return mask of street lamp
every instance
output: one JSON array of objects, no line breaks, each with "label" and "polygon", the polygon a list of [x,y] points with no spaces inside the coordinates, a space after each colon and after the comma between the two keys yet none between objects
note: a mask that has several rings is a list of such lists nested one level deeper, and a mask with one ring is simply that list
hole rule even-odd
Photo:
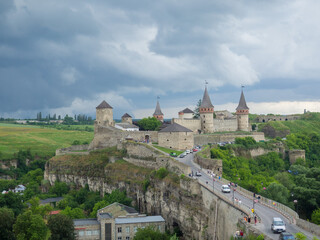
[{"label": "street lamp", "polygon": [[213,176],[213,193],[214,191],[214,186],[215,180]]},{"label": "street lamp", "polygon": [[297,213],[297,206],[298,200],[295,200],[293,201],[295,206],[295,210]]}]

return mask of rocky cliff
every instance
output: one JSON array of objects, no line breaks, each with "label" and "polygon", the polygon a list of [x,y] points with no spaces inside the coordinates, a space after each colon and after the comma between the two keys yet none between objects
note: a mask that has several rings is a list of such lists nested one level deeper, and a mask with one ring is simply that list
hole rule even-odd
[{"label": "rocky cliff", "polygon": [[[237,230],[238,219],[244,216],[241,210],[234,207],[228,201],[222,200],[215,195],[208,189],[200,185],[196,180],[184,177],[180,177],[176,174],[170,173],[162,179],[157,176],[154,170],[137,166],[122,160],[116,160],[122,158],[121,152],[115,150],[111,153],[100,152],[86,156],[73,155],[57,156],[49,160],[46,166],[45,173],[45,177],[52,185],[57,180],[73,184],[84,187],[87,183],[90,190],[105,193],[110,193],[116,189],[125,190],[128,196],[133,199],[133,204],[141,213],[154,214],[160,214],[165,218],[167,227],[170,231],[178,226],[183,233],[185,239],[224,239],[229,239],[232,234]],[[115,158],[110,161],[110,154]]]}]

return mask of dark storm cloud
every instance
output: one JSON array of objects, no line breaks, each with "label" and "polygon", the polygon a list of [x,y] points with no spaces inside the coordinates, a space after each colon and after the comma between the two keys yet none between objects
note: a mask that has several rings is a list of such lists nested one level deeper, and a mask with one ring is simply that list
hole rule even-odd
[{"label": "dark storm cloud", "polygon": [[320,61],[317,47],[320,34],[315,23],[320,20],[316,11],[318,3],[314,1],[214,1],[163,1],[159,2],[145,1],[57,1],[22,0],[18,1],[1,1],[0,9],[0,113],[14,113],[18,111],[21,116],[41,110],[94,114],[94,108],[103,98],[115,106],[116,115],[140,109],[154,107],[154,97],[160,94],[166,107],[194,105],[201,96],[205,80],[209,81],[209,86],[217,104],[238,101],[239,87],[243,84],[248,86],[247,98],[254,102],[293,100],[319,100],[318,94],[313,89],[319,85],[320,70],[318,68]]}]

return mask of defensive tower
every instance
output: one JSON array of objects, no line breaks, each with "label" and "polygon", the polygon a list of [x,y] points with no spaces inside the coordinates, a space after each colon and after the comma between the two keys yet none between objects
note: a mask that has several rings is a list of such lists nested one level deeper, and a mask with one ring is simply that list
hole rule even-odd
[{"label": "defensive tower", "polygon": [[236,107],[236,111],[238,126],[238,130],[241,131],[250,131],[249,124],[249,109],[246,103],[246,101],[244,95],[243,90],[241,90],[241,94],[239,104],[237,108]]},{"label": "defensive tower", "polygon": [[207,87],[206,85],[203,97],[203,99],[199,108],[200,117],[201,123],[201,129],[202,133],[212,133],[213,131],[213,117],[214,107],[211,102],[209,95],[208,94]]},{"label": "defensive tower", "polygon": [[128,123],[132,124],[132,117],[127,113],[125,113],[122,117],[122,123]]},{"label": "defensive tower", "polygon": [[163,122],[163,116],[164,116],[161,110],[160,105],[158,100],[157,99],[157,103],[155,111],[153,114],[153,117],[157,118],[159,121]]},{"label": "defensive tower", "polygon": [[96,107],[96,123],[100,124],[98,125],[102,125],[106,126],[109,125],[113,126],[114,125],[113,116],[113,109],[106,101],[102,101],[101,104]]}]

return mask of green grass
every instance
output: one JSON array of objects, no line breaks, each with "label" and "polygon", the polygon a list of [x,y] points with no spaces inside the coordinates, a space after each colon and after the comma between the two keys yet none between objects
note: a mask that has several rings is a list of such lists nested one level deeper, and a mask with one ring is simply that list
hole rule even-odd
[{"label": "green grass", "polygon": [[180,151],[176,150],[163,147],[153,144],[154,147],[160,150],[169,154],[172,152],[177,153],[175,154],[179,155],[184,152],[182,151]]},{"label": "green grass", "polygon": [[320,121],[316,120],[296,120],[292,121],[279,121],[264,123],[259,124],[258,128],[259,132],[266,124],[270,124],[275,130],[281,131],[286,130],[290,130],[290,133],[301,133],[306,134],[317,133],[317,135],[320,131]]},{"label": "green grass", "polygon": [[14,154],[20,150],[30,149],[32,153],[41,156],[48,156],[53,155],[56,149],[60,148],[69,147],[76,139],[82,143],[86,141],[89,142],[93,139],[93,132],[80,131],[60,130],[48,128],[44,128],[39,126],[22,125],[12,124],[6,124],[0,123],[0,152],[2,153],[0,157],[1,159],[5,159],[12,158]]}]

